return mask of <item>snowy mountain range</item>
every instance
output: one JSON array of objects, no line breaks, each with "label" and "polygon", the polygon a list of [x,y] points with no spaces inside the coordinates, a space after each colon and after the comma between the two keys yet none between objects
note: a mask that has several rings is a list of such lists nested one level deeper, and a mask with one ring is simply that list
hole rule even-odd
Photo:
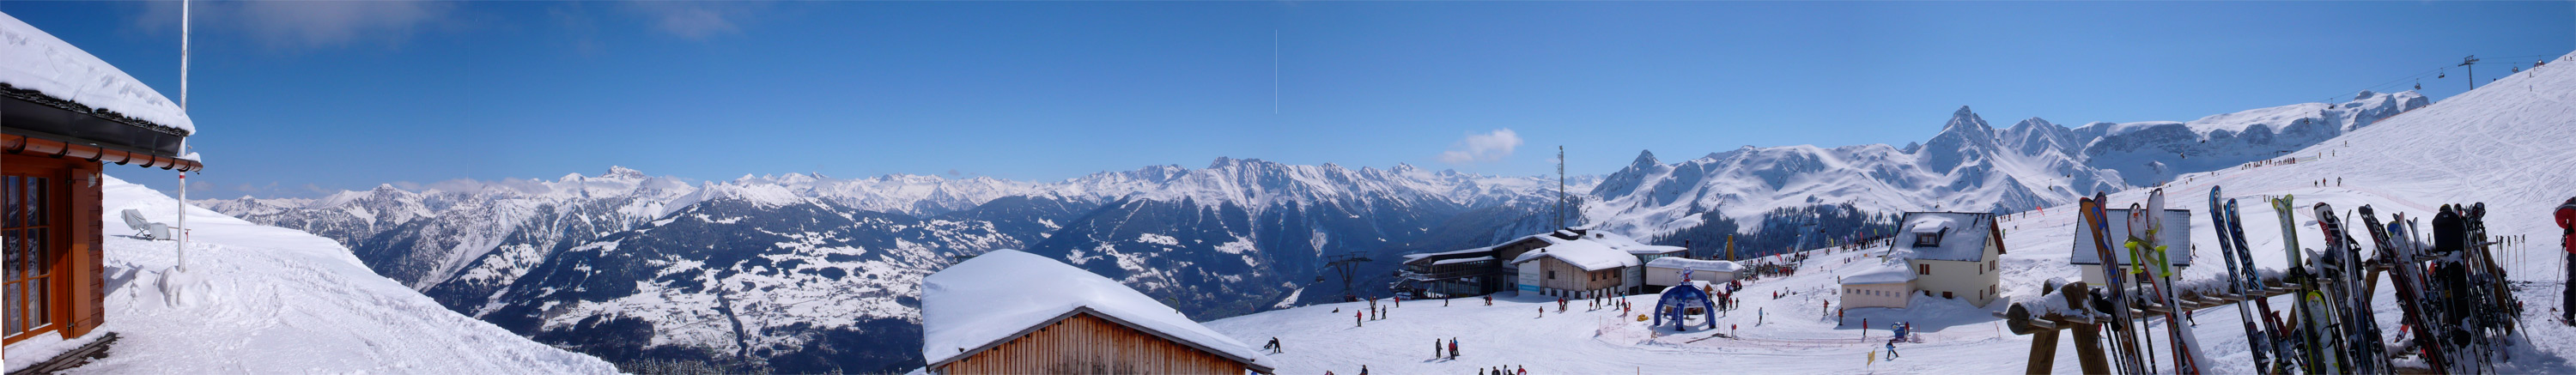
[{"label": "snowy mountain range", "polygon": [[1898,147],[1876,144],[1824,148],[1815,146],[1746,147],[1667,164],[1650,152],[1642,152],[1631,165],[1607,176],[1589,195],[1596,199],[1583,207],[1584,216],[1598,227],[1653,239],[1708,223],[1713,215],[1746,227],[1760,225],[1766,213],[1778,208],[1847,203],[1863,211],[1892,212],[1923,210],[2013,212],[2068,203],[2093,191],[2118,191],[2170,181],[2176,174],[2220,169],[2275,157],[2429,104],[2429,100],[2414,92],[2386,94],[2364,91],[2345,104],[2306,103],[2210,116],[2187,122],[2092,123],[2073,129],[2033,117],[1999,130],[1966,107],[1958,109],[1931,140]]},{"label": "snowy mountain range", "polygon": [[[386,186],[310,199],[242,199],[200,201],[204,206],[257,222],[309,231],[341,241],[377,272],[429,295],[448,308],[550,343],[621,362],[647,358],[761,366],[783,371],[879,371],[915,364],[919,279],[961,257],[1001,248],[1019,248],[1072,263],[1207,314],[1237,315],[1342,293],[1301,294],[1320,274],[1320,256],[1346,252],[1373,253],[1406,241],[1437,240],[1435,247],[1467,246],[1539,226],[1492,227],[1483,219],[1533,217],[1557,196],[1554,179],[1482,176],[1399,165],[1389,169],[1289,165],[1253,159],[1220,158],[1201,170],[1165,165],[1045,183],[898,175],[852,180],[796,174],[697,183],[617,167],[599,176],[568,175],[552,181],[502,181],[464,189],[412,191]],[[1473,225],[1443,225],[1456,218],[1469,218]]]},{"label": "snowy mountain range", "polygon": [[[1399,165],[1388,169],[1286,164],[1220,157],[1203,169],[1166,165],[1046,182],[908,175],[845,179],[798,173],[695,183],[614,166],[602,175],[488,182],[464,188],[405,190],[388,185],[313,199],[240,199],[199,201],[211,209],[257,223],[300,229],[340,241],[376,272],[422,292],[448,308],[545,342],[620,362],[644,359],[695,361],[787,371],[882,371],[917,366],[919,279],[963,257],[1005,247],[1054,258],[1124,283],[1197,316],[1224,317],[1336,299],[1347,291],[1322,275],[1326,256],[1349,253],[1389,260],[1402,253],[1481,246],[1552,227],[1555,178],[1485,176]],[[1646,152],[1615,174],[1569,178],[1580,213],[1569,221],[1672,243],[1683,230],[1742,232],[1759,237],[1798,227],[1761,225],[1772,216],[1794,215],[1869,226],[1877,213],[1913,210],[2008,211],[2061,204],[2092,190],[2120,190],[2185,172],[2229,166],[2275,156],[2246,147],[2297,148],[2425,104],[2419,94],[2365,94],[2354,102],[2273,107],[2182,122],[2096,123],[2070,129],[2035,118],[1998,130],[1963,106],[1928,142],[1905,145],[1747,147],[1668,164]],[[1362,266],[1353,288],[1372,290],[1396,264],[1383,260]]]}]

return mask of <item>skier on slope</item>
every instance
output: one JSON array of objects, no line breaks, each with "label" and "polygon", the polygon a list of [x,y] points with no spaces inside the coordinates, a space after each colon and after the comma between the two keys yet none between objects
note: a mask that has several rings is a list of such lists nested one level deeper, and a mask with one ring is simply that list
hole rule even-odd
[{"label": "skier on slope", "polygon": [[[2568,264],[2561,267],[2566,270],[2568,279],[2576,279],[2576,197],[2572,197],[2556,209],[2554,217],[2558,225],[2562,227],[2562,245],[2566,250],[2565,260]],[[2562,322],[2576,324],[2576,286],[2567,286],[2563,285],[2561,314]]]}]

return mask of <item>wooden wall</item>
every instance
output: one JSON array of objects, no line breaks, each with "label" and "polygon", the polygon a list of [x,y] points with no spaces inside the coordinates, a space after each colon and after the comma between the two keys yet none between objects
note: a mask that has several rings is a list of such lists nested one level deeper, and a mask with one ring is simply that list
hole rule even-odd
[{"label": "wooden wall", "polygon": [[1541,270],[1555,272],[1556,279],[1543,279],[1543,286],[1563,290],[1585,291],[1614,288],[1622,285],[1621,270],[1613,269],[1598,271],[1605,276],[1595,280],[1592,274],[1597,271],[1586,271],[1569,263],[1550,257],[1538,260]]},{"label": "wooden wall", "polygon": [[1158,337],[1151,334],[1085,313],[1060,320],[1037,331],[944,366],[938,372],[948,374],[1245,374],[1247,369],[1244,364]]}]

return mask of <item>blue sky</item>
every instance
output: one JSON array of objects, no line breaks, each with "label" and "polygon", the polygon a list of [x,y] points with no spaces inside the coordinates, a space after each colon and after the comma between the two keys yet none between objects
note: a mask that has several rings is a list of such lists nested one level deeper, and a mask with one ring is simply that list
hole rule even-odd
[{"label": "blue sky", "polygon": [[[898,173],[1050,180],[1164,163],[1199,168],[1217,156],[1378,167],[1401,163],[1487,174],[1550,174],[1554,146],[1566,145],[1573,173],[1609,173],[1647,149],[1670,161],[1751,145],[1905,143],[1930,137],[1963,104],[2000,126],[2032,116],[2071,126],[2093,121],[2183,120],[2260,107],[2343,99],[2363,88],[2406,90],[2410,75],[2458,63],[2463,55],[2489,56],[2477,79],[2501,77],[2506,67],[2576,50],[2576,4],[2564,2],[1041,2],[291,2],[198,3],[191,110],[203,133],[193,141],[208,157],[199,197],[312,195],[312,189],[362,189],[381,183],[598,174],[612,164],[701,180],[802,171],[845,177]],[[177,94],[177,2],[7,2],[0,9],[91,52],[171,95]],[[2439,99],[2466,89],[2461,70],[2426,81],[2424,93]],[[169,176],[128,167],[110,173],[169,189]]]}]

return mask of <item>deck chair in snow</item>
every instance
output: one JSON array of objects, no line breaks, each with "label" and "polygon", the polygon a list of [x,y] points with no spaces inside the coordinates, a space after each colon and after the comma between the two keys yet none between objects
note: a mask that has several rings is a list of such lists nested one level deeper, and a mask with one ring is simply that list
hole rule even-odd
[{"label": "deck chair in snow", "polygon": [[168,225],[163,223],[151,222],[144,218],[142,213],[136,209],[127,209],[122,212],[123,219],[130,228],[138,231],[137,236],[155,240],[165,240],[174,238]]}]

